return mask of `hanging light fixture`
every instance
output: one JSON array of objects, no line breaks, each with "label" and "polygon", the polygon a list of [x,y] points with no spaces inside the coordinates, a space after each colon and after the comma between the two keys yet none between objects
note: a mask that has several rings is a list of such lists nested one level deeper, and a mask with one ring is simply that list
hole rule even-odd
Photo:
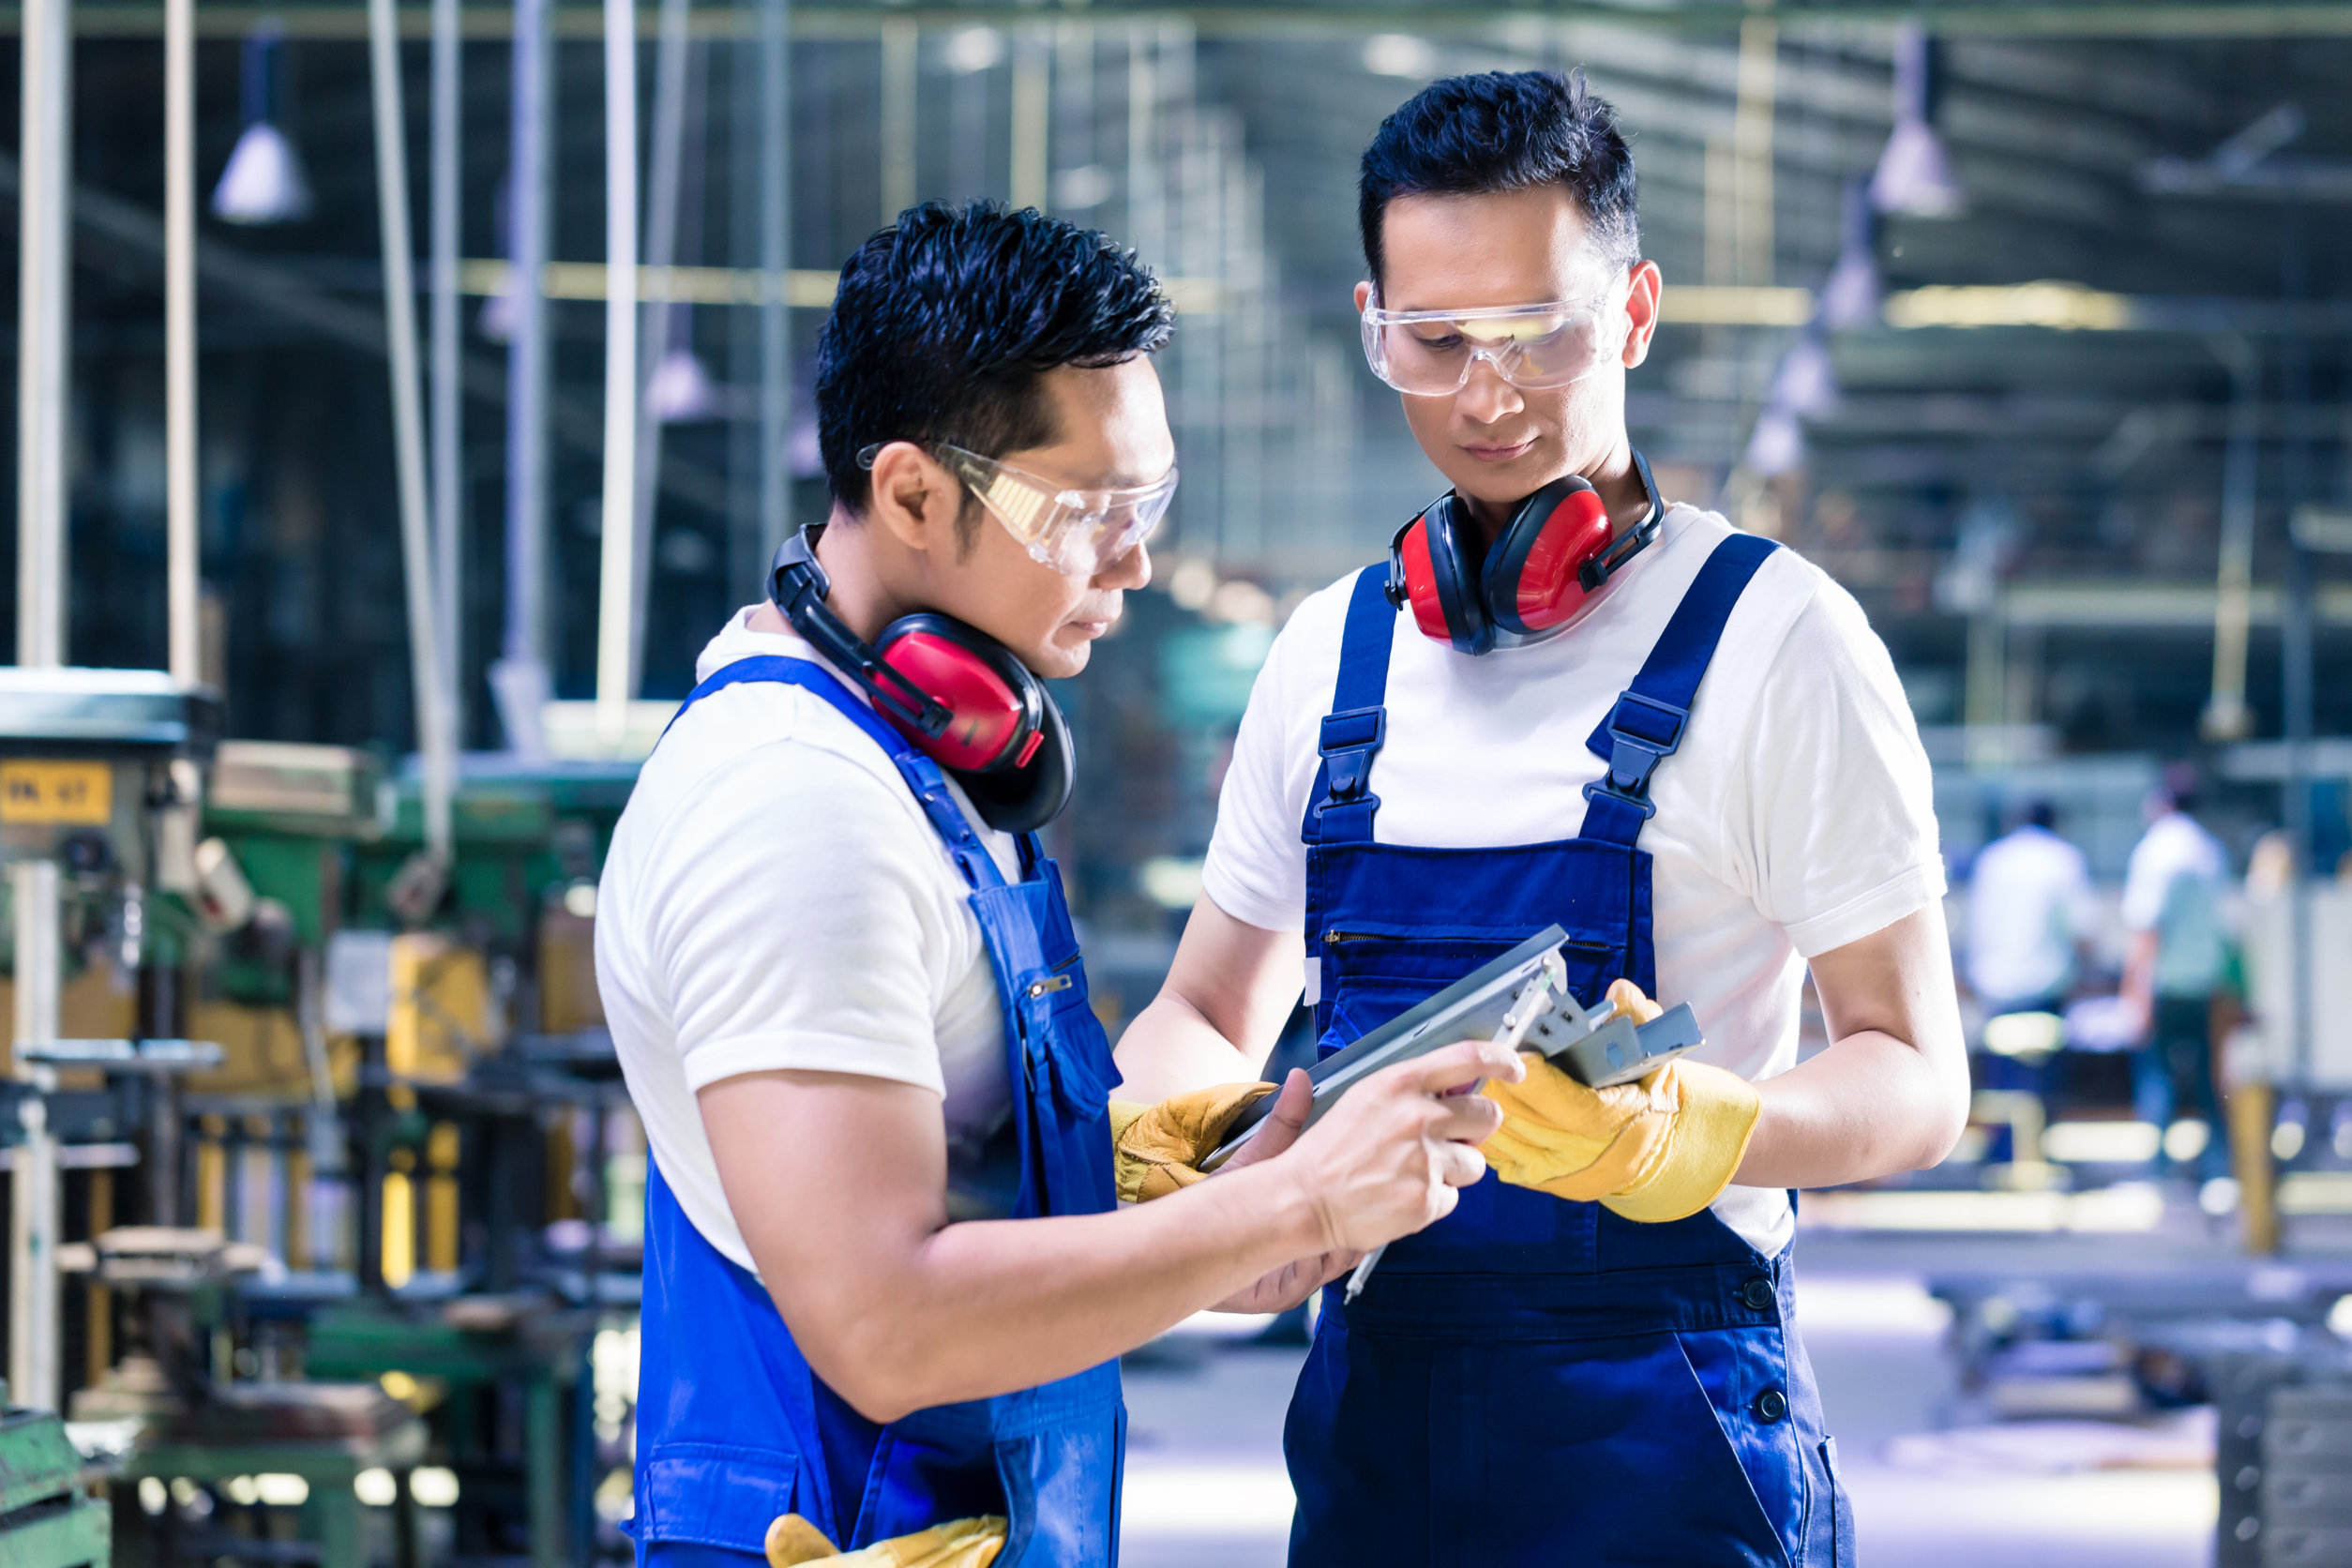
[{"label": "hanging light fixture", "polygon": [[1876,327],[1880,322],[1882,285],[1876,252],[1876,218],[1866,183],[1858,179],[1849,183],[1844,192],[1840,248],[1833,268],[1819,295],[1818,309],[1821,324],[1833,331]]},{"label": "hanging light fixture", "polygon": [[213,214],[225,222],[256,226],[301,221],[311,213],[312,196],[300,156],[273,118],[281,109],[279,53],[283,43],[283,26],[273,20],[257,24],[243,42],[241,109],[245,128],[234,146],[211,201]]},{"label": "hanging light fixture", "polygon": [[681,344],[668,350],[650,374],[645,393],[645,412],[650,417],[664,424],[694,422],[714,417],[718,402],[716,387],[706,369],[688,346]]},{"label": "hanging light fixture", "polygon": [[1936,42],[1918,26],[1905,26],[1896,32],[1894,56],[1894,124],[1870,185],[1871,203],[1878,211],[1920,218],[1957,217],[1965,208],[1965,194],[1951,172],[1945,147],[1932,125],[1937,73]]},{"label": "hanging light fixture", "polygon": [[1786,354],[1766,399],[1769,404],[1801,416],[1814,416],[1829,413],[1837,405],[1839,391],[1831,359],[1820,335],[1810,328],[1801,334]]}]

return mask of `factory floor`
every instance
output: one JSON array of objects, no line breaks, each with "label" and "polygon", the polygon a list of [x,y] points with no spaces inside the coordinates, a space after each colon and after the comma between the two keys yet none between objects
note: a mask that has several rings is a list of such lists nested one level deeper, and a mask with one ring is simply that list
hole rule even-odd
[{"label": "factory floor", "polygon": [[[2247,1270],[2225,1231],[2176,1210],[2157,1232],[2124,1236],[2044,1235],[1906,1237],[1814,1230],[1799,1237],[1799,1314],[1857,1515],[1860,1560],[1875,1568],[2202,1568],[2212,1561],[2218,1499],[2211,1470],[2209,1416],[2201,1410],[2129,1427],[2086,1423],[2043,1427],[2016,1453],[2017,1428],[1998,1428],[1983,1442],[1985,1418],[1962,1396],[1946,1337],[1950,1313],[1922,1288],[1927,1276],[1958,1270],[1998,1275],[2097,1269],[2174,1275]],[[1130,1568],[1280,1568],[1291,1505],[1279,1448],[1282,1418],[1303,1349],[1178,1338],[1130,1360],[1126,1387],[1131,1418],[1122,1563]],[[2097,1452],[2109,1434],[2120,1434],[2122,1452]]]}]

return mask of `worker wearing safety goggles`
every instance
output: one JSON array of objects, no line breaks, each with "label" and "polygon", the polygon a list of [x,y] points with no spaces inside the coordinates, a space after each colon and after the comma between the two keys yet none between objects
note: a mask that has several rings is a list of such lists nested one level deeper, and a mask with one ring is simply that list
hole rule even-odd
[{"label": "worker wearing safety goggles", "polygon": [[[1626,430],[1626,384],[1659,324],[1661,274],[1638,250],[1633,161],[1611,111],[1575,76],[1532,72],[1439,81],[1386,120],[1362,160],[1360,216],[1370,277],[1356,290],[1366,356],[1450,490],[1398,529],[1390,557],[1305,600],[1277,638],[1242,721],[1197,904],[1162,994],[1123,1034],[1117,1059],[1138,1098],[1254,1077],[1302,990],[1326,1054],[1554,922],[1579,1000],[1652,1017],[1651,998],[1691,1004],[1706,1044],[1638,1082],[1597,1092],[1533,1059],[1523,1082],[1486,1089],[1507,1116],[1483,1149],[1492,1171],[1445,1220],[1395,1245],[1354,1299],[1330,1289],[1285,1431],[1297,1503],[1289,1560],[1298,1567],[1850,1561],[1853,1525],[1792,1309],[1793,1188],[1867,1179],[1939,1161],[1962,1128],[1968,1085],[1940,904],[1943,886],[1927,764],[1889,656],[1851,597],[1798,554],[1690,505],[1667,505]],[[1798,1063],[1800,991],[1809,967],[1830,1043]]]},{"label": "worker wearing safety goggles", "polygon": [[1058,874],[1035,837],[1070,793],[1069,737],[1040,678],[1074,675],[1150,572],[1146,542],[1174,490],[1173,447],[1151,356],[1170,336],[1170,308],[1151,277],[1104,237],[1035,214],[978,206],[914,208],[851,258],[819,344],[815,403],[833,512],[778,551],[764,603],[732,616],[701,656],[700,682],[646,764],[612,840],[596,911],[597,974],[617,1051],[650,1144],[633,1521],[640,1563],[704,1568],[814,1562],[1090,1568],[1114,1560],[1123,1416],[1115,1358],[1204,1307],[1264,1312],[1295,1304],[1358,1253],[1430,1223],[1484,1170],[1475,1147],[1500,1121],[1493,1103],[1446,1093],[1518,1067],[1507,1050],[1457,1046],[1373,1079],[1307,1132],[1304,1074],[1287,1084],[1245,1168],[1141,1208],[1117,1202],[1184,1184],[1166,1154],[1214,1131],[1251,1093],[1111,1108],[1118,1074],[1094,1015]]}]

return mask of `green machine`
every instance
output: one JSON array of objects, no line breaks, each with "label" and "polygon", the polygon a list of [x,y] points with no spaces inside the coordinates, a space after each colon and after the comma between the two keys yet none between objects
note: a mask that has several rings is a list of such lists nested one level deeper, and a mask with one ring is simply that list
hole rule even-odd
[{"label": "green machine", "polygon": [[[83,1460],[68,1439],[62,1421],[53,1412],[16,1408],[0,1409],[0,1568],[79,1568],[83,1565],[106,1565],[110,1560],[111,1522],[107,1503],[83,1496],[81,1489]],[[0,1408],[7,1405],[5,1386],[0,1384]]]}]

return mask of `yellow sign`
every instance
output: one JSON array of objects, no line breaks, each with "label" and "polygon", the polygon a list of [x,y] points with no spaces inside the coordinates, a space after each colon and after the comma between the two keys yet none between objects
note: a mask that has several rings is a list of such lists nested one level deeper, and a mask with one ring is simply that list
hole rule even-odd
[{"label": "yellow sign", "polygon": [[0,761],[0,824],[106,824],[112,810],[112,770],[105,762],[31,761]]}]

